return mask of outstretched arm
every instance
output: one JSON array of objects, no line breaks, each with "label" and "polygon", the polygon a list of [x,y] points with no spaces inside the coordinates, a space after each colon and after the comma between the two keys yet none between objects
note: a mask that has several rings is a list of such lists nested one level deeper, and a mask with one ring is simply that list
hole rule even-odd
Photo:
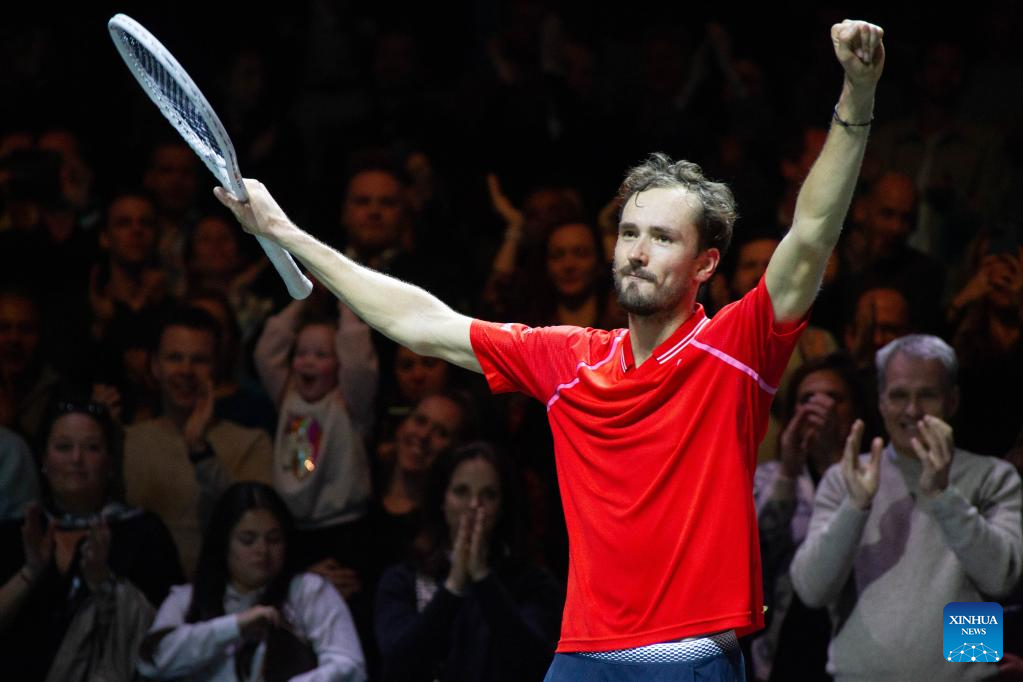
[{"label": "outstretched arm", "polygon": [[875,89],[883,69],[885,56],[881,28],[865,22],[847,20],[832,27],[831,35],[836,55],[844,70],[844,82],[831,127],[821,152],[798,194],[792,227],[774,253],[765,276],[775,315],[780,322],[800,319],[809,308],[819,288],[828,259],[838,240],[852,197],[866,146],[873,109]]},{"label": "outstretched arm", "polygon": [[290,221],[261,182],[245,179],[249,202],[242,204],[222,188],[215,188],[216,197],[232,211],[248,232],[266,237],[279,244],[297,258],[333,293],[337,296],[368,324],[389,338],[419,354],[440,358],[464,368],[479,372],[481,368],[472,350],[469,334],[471,319],[454,311],[441,301],[421,288],[382,274],[356,263],[303,231]]}]

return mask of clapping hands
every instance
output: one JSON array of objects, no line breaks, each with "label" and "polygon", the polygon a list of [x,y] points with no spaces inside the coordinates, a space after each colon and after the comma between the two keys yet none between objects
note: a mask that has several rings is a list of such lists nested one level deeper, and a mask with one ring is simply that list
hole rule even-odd
[{"label": "clapping hands", "polygon": [[951,427],[939,418],[926,414],[916,425],[920,436],[911,438],[912,446],[923,467],[919,481],[921,492],[930,497],[937,496],[948,487],[952,458],[954,450],[953,432]]},{"label": "clapping hands", "polygon": [[854,423],[846,442],[841,466],[843,475],[852,504],[862,510],[869,508],[879,486],[879,478],[880,460],[883,449],[883,442],[881,438],[875,437],[871,444],[870,458],[865,462],[861,460],[859,456],[864,427],[863,421],[858,419]]},{"label": "clapping hands", "polygon": [[444,584],[447,589],[456,594],[462,594],[470,581],[477,582],[488,576],[490,570],[488,552],[490,531],[487,524],[486,511],[481,507],[474,507],[461,516],[454,544],[449,576]]}]

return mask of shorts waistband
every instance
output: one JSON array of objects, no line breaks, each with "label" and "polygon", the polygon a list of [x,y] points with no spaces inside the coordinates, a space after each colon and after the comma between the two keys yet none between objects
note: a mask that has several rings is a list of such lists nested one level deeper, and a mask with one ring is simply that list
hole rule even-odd
[{"label": "shorts waistband", "polygon": [[597,652],[576,652],[577,655],[604,661],[621,662],[668,663],[700,661],[725,655],[739,650],[739,644],[733,629],[725,632],[690,640],[659,643],[632,648]]}]

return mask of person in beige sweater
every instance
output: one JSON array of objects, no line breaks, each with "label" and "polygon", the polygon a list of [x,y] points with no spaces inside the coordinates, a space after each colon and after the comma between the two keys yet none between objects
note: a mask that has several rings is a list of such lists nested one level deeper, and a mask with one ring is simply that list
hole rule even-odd
[{"label": "person in beige sweater", "polygon": [[212,373],[218,330],[215,320],[202,310],[184,309],[173,312],[164,323],[151,362],[152,371],[160,387],[162,414],[156,418],[130,426],[126,431],[124,474],[127,501],[157,513],[174,537],[186,576],[194,574],[204,519],[222,491],[234,481],[271,482],[272,445],[266,433],[213,417]]},{"label": "person in beige sweater", "polygon": [[832,624],[827,670],[838,682],[926,680],[930,682],[993,679],[999,674],[994,663],[952,663],[945,660],[942,649],[943,609],[947,603],[987,601],[1008,595],[1019,580],[1023,563],[1020,477],[1009,462],[956,448],[948,421],[957,408],[956,357],[951,347],[936,336],[910,335],[894,340],[877,352],[880,409],[890,440],[886,446],[879,437],[872,441],[869,455],[859,455],[864,422],[857,420],[846,443],[843,460],[828,470],[818,486],[807,537],[795,554],[790,571],[795,592],[810,607],[828,606]]}]

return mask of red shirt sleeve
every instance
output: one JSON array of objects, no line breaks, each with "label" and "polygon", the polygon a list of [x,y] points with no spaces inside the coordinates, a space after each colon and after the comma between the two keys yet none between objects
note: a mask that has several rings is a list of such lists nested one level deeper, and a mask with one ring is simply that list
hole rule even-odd
[{"label": "red shirt sleeve", "polygon": [[501,324],[474,320],[469,331],[472,347],[490,387],[494,393],[518,391],[545,402],[552,396],[558,385],[575,377],[579,363],[589,361],[594,344],[600,342],[595,337],[608,332],[566,326],[534,328],[514,323]]},{"label": "red shirt sleeve", "polygon": [[756,286],[741,299],[723,308],[713,319],[714,327],[728,333],[715,332],[709,328],[707,336],[714,338],[714,345],[756,371],[764,382],[776,389],[798,340],[807,325],[809,311],[798,321],[780,322],[775,319],[773,307],[765,280],[762,276]]}]

